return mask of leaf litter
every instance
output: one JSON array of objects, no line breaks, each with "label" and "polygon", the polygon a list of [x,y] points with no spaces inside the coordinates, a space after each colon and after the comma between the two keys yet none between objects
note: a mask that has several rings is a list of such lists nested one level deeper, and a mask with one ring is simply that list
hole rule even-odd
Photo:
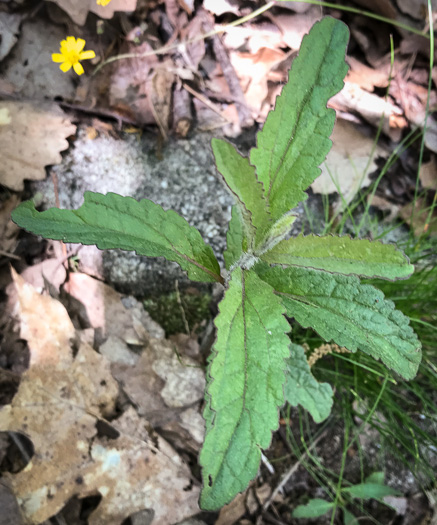
[{"label": "leaf litter", "polygon": [[[114,420],[119,387],[111,372],[111,362],[81,339],[75,341],[76,331],[65,309],[60,302],[46,295],[41,295],[21,277],[13,272],[20,310],[21,337],[27,341],[30,351],[30,367],[22,376],[18,391],[11,404],[0,409],[0,425],[2,429],[22,433],[31,439],[35,452],[27,467],[21,473],[7,476],[29,523],[40,523],[59,512],[71,497],[101,494],[102,500],[89,519],[90,524],[120,523],[132,513],[145,509],[153,509],[155,523],[174,523],[197,512],[198,487],[192,486],[190,469],[168,443],[152,431],[148,421],[140,417],[132,406],[127,408],[121,416]],[[107,420],[108,416],[119,435],[115,440],[99,435],[97,422]],[[158,359],[156,367],[167,383],[171,382],[172,370],[163,368]],[[191,369],[180,366],[177,371],[179,386],[184,380],[184,372]],[[180,406],[180,393],[175,402]]]}]

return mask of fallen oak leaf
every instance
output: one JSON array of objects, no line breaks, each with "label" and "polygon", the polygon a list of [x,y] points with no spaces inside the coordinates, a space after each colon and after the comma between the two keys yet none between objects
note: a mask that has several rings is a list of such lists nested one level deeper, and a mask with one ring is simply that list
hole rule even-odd
[{"label": "fallen oak leaf", "polygon": [[75,23],[79,25],[84,25],[88,16],[89,12],[92,12],[101,18],[106,19],[111,19],[116,11],[127,12],[134,12],[137,4],[137,0],[113,0],[107,5],[100,5],[94,0],[47,0],[55,3],[66,12]]},{"label": "fallen oak leaf", "polygon": [[24,187],[24,180],[43,180],[46,176],[44,166],[58,164],[63,160],[60,152],[70,147],[66,138],[76,133],[76,126],[69,120],[64,112],[56,105],[49,105],[36,107],[27,102],[1,101],[0,106],[0,111],[7,110],[9,122],[0,126],[0,156],[2,160],[0,168],[0,183],[15,191],[21,191]]},{"label": "fallen oak leaf", "polygon": [[[36,452],[27,467],[19,473],[7,475],[27,523],[38,524],[59,512],[67,501],[74,496],[82,497],[98,493],[104,497],[89,521],[91,525],[118,524],[131,514],[145,508],[154,508],[157,523],[168,524],[176,522],[172,513],[176,511],[179,519],[197,512],[198,489],[191,488],[189,469],[170,446],[158,437],[155,441],[159,447],[152,445],[145,429],[141,429],[141,439],[135,439],[132,428],[123,436],[110,441],[97,437],[97,422],[107,415],[113,414],[118,387],[109,370],[109,362],[86,343],[82,343],[75,357],[69,343],[69,337],[74,331],[66,311],[61,304],[49,297],[42,297],[14,271],[13,275],[18,291],[22,316],[26,326],[25,332],[31,352],[40,353],[39,334],[47,332],[57,323],[63,324],[67,334],[55,330],[50,347],[55,353],[52,360],[35,361],[23,375],[19,389],[12,402],[0,410],[0,429],[22,433],[31,439]],[[34,316],[31,311],[41,312],[41,302],[45,311],[54,314]],[[139,430],[138,416],[130,414]],[[125,413],[119,421],[119,425],[129,415]],[[172,512],[170,500],[177,503]],[[171,483],[172,491],[166,489]]]}]

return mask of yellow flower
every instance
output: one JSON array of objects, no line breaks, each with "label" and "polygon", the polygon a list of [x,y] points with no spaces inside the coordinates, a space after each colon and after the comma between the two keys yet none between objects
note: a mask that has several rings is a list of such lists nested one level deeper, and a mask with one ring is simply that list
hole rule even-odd
[{"label": "yellow flower", "polygon": [[97,5],[100,5],[105,6],[112,0],[97,0]]},{"label": "yellow flower", "polygon": [[57,63],[61,62],[60,69],[64,72],[70,71],[71,66],[78,75],[85,73],[83,67],[80,63],[80,60],[95,58],[95,52],[91,50],[86,51],[82,51],[85,45],[85,40],[71,36],[67,36],[66,40],[62,40],[60,46],[60,53],[52,53],[52,60]]}]

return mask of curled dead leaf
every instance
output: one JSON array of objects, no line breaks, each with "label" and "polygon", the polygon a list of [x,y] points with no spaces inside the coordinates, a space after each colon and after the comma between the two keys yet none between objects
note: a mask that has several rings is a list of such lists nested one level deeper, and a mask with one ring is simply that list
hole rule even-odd
[{"label": "curled dead leaf", "polygon": [[61,163],[62,159],[60,152],[70,147],[66,138],[76,133],[76,126],[72,124],[63,111],[56,105],[35,106],[27,102],[1,101],[0,106],[0,111],[7,109],[10,122],[0,126],[0,154],[2,161],[0,168],[0,183],[14,190],[18,191],[24,189],[24,180],[41,180],[46,177],[45,166]]}]

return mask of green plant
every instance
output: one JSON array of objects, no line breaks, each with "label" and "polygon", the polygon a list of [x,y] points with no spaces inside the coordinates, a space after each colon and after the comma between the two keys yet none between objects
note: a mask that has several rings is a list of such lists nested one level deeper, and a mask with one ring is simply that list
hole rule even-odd
[{"label": "green plant", "polygon": [[319,385],[312,376],[303,354],[295,350],[290,357],[289,324],[284,316],[292,317],[304,327],[311,326],[325,339],[355,352],[358,348],[391,368],[406,379],[414,378],[421,358],[420,344],[406,317],[373,286],[361,284],[358,277],[393,279],[409,277],[414,269],[402,252],[394,246],[346,237],[287,236],[295,217],[290,211],[307,198],[305,190],[320,173],[319,166],[331,147],[330,135],[335,121],[335,111],[326,107],[328,100],[342,88],[347,66],[344,61],[349,32],[343,23],[328,17],[315,24],[303,41],[286,86],[269,116],[248,159],[241,156],[228,142],[214,139],[212,145],[219,173],[236,200],[227,236],[227,248],[224,254],[226,270],[222,273],[211,248],[203,242],[199,232],[172,210],[166,211],[147,199],[140,201],[114,194],[85,193],[85,203],[77,210],[50,209],[39,213],[30,201],[21,204],[13,213],[13,220],[23,228],[48,238],[97,245],[100,249],[119,248],[150,256],[162,256],[179,264],[192,280],[222,283],[226,288],[216,321],[217,337],[208,365],[205,409],[206,435],[200,458],[204,483],[200,502],[203,509],[215,510],[226,504],[257,475],[262,451],[270,445],[272,432],[278,425],[278,409],[286,400],[306,406],[317,423],[328,415],[332,404],[332,388],[328,385]]},{"label": "green plant", "polygon": [[[339,500],[338,506],[343,510],[343,521],[344,525],[358,525],[359,521],[355,517],[346,507],[350,500],[355,499],[363,500],[374,499],[384,503],[383,497],[394,495],[398,495],[398,491],[388,486],[384,485],[384,472],[375,472],[366,478],[363,483],[348,486],[340,489]],[[304,505],[297,506],[292,513],[292,517],[299,518],[316,518],[322,516],[328,512],[334,510],[337,506],[336,502],[330,502],[319,498],[315,498],[310,500]]]}]

